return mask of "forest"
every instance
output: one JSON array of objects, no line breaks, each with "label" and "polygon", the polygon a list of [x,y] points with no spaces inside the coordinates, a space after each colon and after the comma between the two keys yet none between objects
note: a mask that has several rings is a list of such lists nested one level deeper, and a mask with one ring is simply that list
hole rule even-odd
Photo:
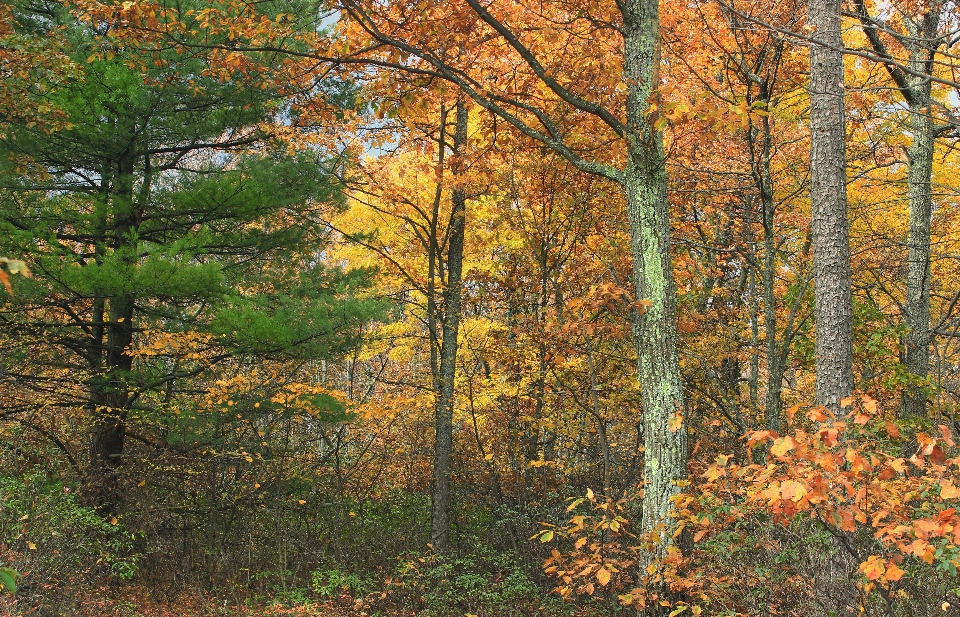
[{"label": "forest", "polygon": [[15,617],[821,617],[960,616],[960,131],[960,2],[938,0],[0,0],[0,614]]}]

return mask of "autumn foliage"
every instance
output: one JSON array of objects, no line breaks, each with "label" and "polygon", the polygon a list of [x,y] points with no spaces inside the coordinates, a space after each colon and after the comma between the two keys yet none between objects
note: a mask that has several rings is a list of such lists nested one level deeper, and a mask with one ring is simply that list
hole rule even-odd
[{"label": "autumn foliage", "polygon": [[[957,7],[945,1],[843,2],[846,200],[851,276],[838,281],[815,272],[819,238],[811,227],[811,30],[806,3],[759,0],[369,1],[365,0],[155,1],[0,2],[0,613],[15,615],[577,616],[953,615],[960,611],[960,423],[960,332]],[[817,294],[833,284],[850,287],[853,387],[836,405],[816,406],[823,351],[818,352]]]}]

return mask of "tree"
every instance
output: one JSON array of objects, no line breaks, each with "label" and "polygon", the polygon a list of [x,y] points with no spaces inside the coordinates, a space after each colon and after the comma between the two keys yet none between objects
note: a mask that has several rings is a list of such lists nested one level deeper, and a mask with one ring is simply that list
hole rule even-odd
[{"label": "tree", "polygon": [[[520,3],[497,7],[498,17],[477,0],[467,0],[469,13],[456,6],[373,5],[350,0],[340,3],[344,14],[376,45],[369,47],[357,35],[347,52],[335,59],[405,71],[414,79],[437,78],[452,82],[481,108],[499,118],[523,136],[557,152],[577,168],[620,184],[631,232],[635,293],[635,335],[639,350],[638,377],[642,385],[644,406],[645,486],[641,531],[652,539],[648,564],[664,554],[673,541],[668,531],[670,503],[686,473],[687,450],[675,323],[676,305],[670,250],[670,229],[662,137],[657,119],[659,26],[657,1],[632,0],[618,4],[618,9],[601,14],[591,7],[546,5],[529,11]],[[601,142],[615,143],[619,150],[610,159],[595,151],[596,137],[583,141],[593,127],[602,132]],[[586,67],[605,66],[604,53],[617,60],[619,74],[598,72],[592,80],[582,73]],[[599,30],[614,44],[586,49],[582,40],[595,40]],[[529,27],[548,30],[549,36],[522,40],[521,30]],[[561,53],[562,42],[572,43],[567,54]],[[469,49],[470,54],[450,54],[459,48]],[[538,91],[534,99],[524,93]]]},{"label": "tree", "polygon": [[905,416],[922,417],[926,415],[927,396],[923,384],[929,373],[931,337],[930,311],[932,182],[935,143],[936,137],[955,129],[956,121],[936,124],[935,117],[932,75],[937,67],[936,55],[952,35],[941,28],[945,21],[949,22],[946,3],[934,2],[924,6],[922,11],[914,16],[907,11],[898,11],[896,18],[873,15],[864,0],[856,0],[854,12],[872,49],[880,59],[893,61],[892,44],[902,49],[906,57],[883,65],[908,109],[909,128],[912,138],[907,154],[907,182],[909,225],[905,274],[906,292],[903,304],[903,316],[907,330],[903,343],[903,365],[911,377],[904,390],[902,411]]},{"label": "tree", "polygon": [[849,222],[847,218],[843,48],[839,0],[808,0],[808,22],[814,32],[809,46],[810,68],[809,84],[811,143],[810,158],[811,180],[811,230],[814,268],[815,304],[817,403],[837,411],[842,400],[850,395],[853,389],[853,324],[849,237]]},{"label": "tree", "polygon": [[[73,26],[68,30],[78,56],[92,54],[84,79],[60,86],[51,96],[66,115],[69,127],[47,136],[28,124],[14,125],[2,145],[8,158],[21,165],[7,169],[0,224],[4,229],[3,251],[24,255],[37,276],[4,311],[5,329],[12,339],[5,374],[9,385],[2,417],[17,420],[55,407],[70,412],[81,408],[90,434],[88,463],[83,471],[88,499],[103,512],[114,512],[121,501],[119,474],[129,427],[137,416],[163,413],[165,398],[156,393],[176,391],[223,359],[237,356],[323,358],[339,353],[357,343],[358,325],[371,314],[371,306],[351,300],[363,277],[326,270],[319,256],[327,232],[324,220],[341,202],[327,170],[334,162],[322,153],[306,151],[293,155],[263,127],[288,112],[275,86],[238,71],[225,79],[208,71],[213,56],[165,50],[148,59],[109,46],[94,27]],[[138,359],[137,350],[157,330],[174,337],[200,337],[206,351]],[[71,24],[71,16],[56,8],[58,23]],[[32,176],[19,173],[25,164],[35,171]]]}]

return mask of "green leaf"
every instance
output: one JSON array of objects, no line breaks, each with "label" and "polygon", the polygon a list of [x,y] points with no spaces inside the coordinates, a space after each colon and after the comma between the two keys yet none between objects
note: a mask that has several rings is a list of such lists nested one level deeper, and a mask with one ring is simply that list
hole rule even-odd
[{"label": "green leaf", "polygon": [[19,575],[15,570],[5,567],[0,567],[0,586],[5,589],[11,592],[11,593],[16,592],[17,588],[15,577]]}]

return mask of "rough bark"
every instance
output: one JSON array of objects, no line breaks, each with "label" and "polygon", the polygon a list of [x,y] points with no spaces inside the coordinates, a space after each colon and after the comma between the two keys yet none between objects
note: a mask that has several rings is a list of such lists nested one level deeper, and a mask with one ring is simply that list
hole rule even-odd
[{"label": "rough bark", "polygon": [[853,387],[852,301],[848,219],[847,215],[844,107],[844,81],[840,10],[840,0],[808,0],[808,19],[814,40],[809,47],[810,69],[809,95],[810,99],[811,153],[811,228],[815,289],[814,317],[816,336],[816,400],[818,404],[839,411],[841,400],[851,394]]},{"label": "rough bark", "polygon": [[686,478],[688,449],[685,427],[671,431],[670,419],[684,410],[677,345],[675,290],[671,263],[669,211],[667,198],[662,135],[655,127],[648,103],[658,86],[659,17],[657,0],[632,0],[623,4],[624,70],[628,89],[626,138],[628,157],[623,177],[630,230],[636,298],[650,302],[645,310],[635,314],[634,332],[638,347],[638,378],[642,385],[644,441],[644,493],[639,531],[656,543],[653,549],[641,554],[639,566],[641,572],[663,555],[672,542],[670,511],[672,498],[680,492],[679,482]]},{"label": "rough bark", "polygon": [[[453,438],[454,389],[458,348],[458,335],[461,312],[463,259],[466,207],[465,191],[459,186],[452,191],[452,208],[449,226],[449,241],[447,257],[447,284],[445,289],[439,364],[436,387],[435,422],[435,439],[432,484],[431,542],[435,551],[443,552],[449,549],[450,538],[452,494],[451,489]],[[454,138],[454,155],[461,154],[467,138],[467,110],[465,102],[461,101],[457,103]]]}]

